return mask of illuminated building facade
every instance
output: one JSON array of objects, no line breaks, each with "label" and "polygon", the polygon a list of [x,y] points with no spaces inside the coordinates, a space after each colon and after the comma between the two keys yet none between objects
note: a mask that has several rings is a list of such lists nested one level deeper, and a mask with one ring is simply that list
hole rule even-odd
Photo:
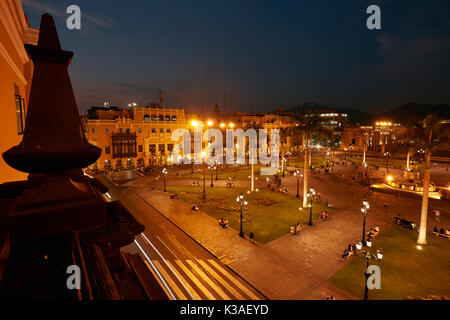
[{"label": "illuminated building facade", "polygon": [[407,133],[407,128],[401,124],[393,123],[390,121],[377,121],[371,126],[359,126],[345,127],[344,129],[340,147],[342,150],[347,149],[363,152],[364,148],[368,151],[384,154],[388,145],[396,142]]},{"label": "illuminated building facade", "polygon": [[[2,0],[0,3],[0,75],[0,116],[2,120],[0,127],[0,153],[19,143],[23,134],[27,109],[28,99],[30,91],[33,71],[33,65],[26,52],[24,46],[26,44],[36,44],[38,39],[39,30],[31,28],[28,20],[23,11],[22,5],[19,0]],[[0,183],[19,180],[25,180],[27,175],[12,168],[5,163],[2,157],[0,157]]]},{"label": "illuminated building facade", "polygon": [[86,137],[90,143],[102,149],[102,155],[95,164],[90,167],[96,169],[101,171],[111,169],[115,170],[164,165],[170,161],[170,155],[174,144],[171,139],[173,131],[179,128],[187,128],[184,109],[175,107],[161,107],[155,103],[146,107],[133,107],[129,109],[107,108],[92,108],[88,113],[88,117],[83,120]]}]

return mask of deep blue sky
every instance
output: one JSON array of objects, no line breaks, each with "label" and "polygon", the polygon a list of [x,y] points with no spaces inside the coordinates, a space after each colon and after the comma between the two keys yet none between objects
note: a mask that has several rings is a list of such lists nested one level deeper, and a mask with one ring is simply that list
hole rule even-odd
[{"label": "deep blue sky", "polygon": [[[63,48],[75,52],[75,57],[69,69],[80,110],[85,110],[92,105],[101,105],[108,99],[112,105],[122,106],[131,102],[146,103],[159,101],[159,89],[164,90],[165,104],[182,105],[189,111],[211,110],[216,101],[222,106],[225,89],[227,111],[271,111],[278,105],[289,106],[311,101],[335,107],[347,107],[377,113],[406,102],[437,103],[450,103],[450,1],[446,0],[399,0],[367,1],[363,0],[327,1],[213,1],[85,0],[21,0],[33,27],[39,27],[40,15],[47,12],[54,15]],[[82,30],[72,32],[65,27],[66,7],[71,4],[79,5],[82,12]],[[366,29],[366,9],[372,3],[381,7],[382,30]]]}]

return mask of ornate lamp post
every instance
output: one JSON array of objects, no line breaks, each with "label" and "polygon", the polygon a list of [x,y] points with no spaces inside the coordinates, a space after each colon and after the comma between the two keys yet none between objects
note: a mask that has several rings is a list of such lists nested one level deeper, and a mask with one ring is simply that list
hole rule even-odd
[{"label": "ornate lamp post", "polygon": [[241,192],[240,197],[239,195],[236,200],[239,204],[240,206],[240,230],[239,235],[240,237],[244,237],[243,226],[243,208],[245,205],[246,207],[248,203],[244,198],[243,194]]},{"label": "ornate lamp post", "polygon": [[166,168],[165,167],[162,171],[163,176],[164,180],[164,192],[166,192],[166,177],[167,173],[168,173]]},{"label": "ornate lamp post", "polygon": [[218,167],[219,163],[215,162],[215,180],[218,181]]},{"label": "ornate lamp post", "polygon": [[299,181],[300,177],[303,177],[303,173],[302,175],[299,170],[297,170],[294,172],[294,176],[298,177],[297,178],[297,192],[296,196],[297,198],[301,197],[299,195]]},{"label": "ornate lamp post", "polygon": [[367,211],[370,209],[370,205],[367,201],[363,201],[363,205],[361,209],[361,211],[363,214],[364,219],[363,220],[363,226],[362,237],[362,241],[361,241],[363,246],[367,245],[366,244],[365,236],[366,218]]},{"label": "ornate lamp post", "polygon": [[206,154],[203,150],[201,153],[202,162],[203,172],[203,192],[202,199],[203,203],[206,203],[207,199],[206,192],[206,186],[205,169],[205,164],[204,159]]},{"label": "ornate lamp post", "polygon": [[210,169],[211,175],[210,186],[213,187],[214,187],[213,178],[214,170],[216,170],[216,167],[212,165],[211,165],[209,166],[208,167],[209,171]]},{"label": "ornate lamp post", "polygon": [[285,175],[285,167],[286,159],[283,157],[281,161],[282,163],[282,177],[286,176]]},{"label": "ornate lamp post", "polygon": [[307,194],[308,199],[309,197],[310,202],[309,206],[310,210],[310,218],[308,224],[310,226],[314,225],[313,224],[312,217],[312,200],[314,195],[316,194],[315,190],[311,187],[309,192]]},{"label": "ornate lamp post", "polygon": [[368,269],[370,265],[370,261],[372,258],[376,260],[382,260],[383,258],[383,252],[381,248],[377,250],[377,254],[376,256],[370,253],[372,252],[368,251],[360,251],[365,254],[366,260],[365,279],[365,285],[364,296],[364,300],[368,300],[368,290],[369,290],[367,282],[369,277],[370,277],[370,272],[369,274]]}]

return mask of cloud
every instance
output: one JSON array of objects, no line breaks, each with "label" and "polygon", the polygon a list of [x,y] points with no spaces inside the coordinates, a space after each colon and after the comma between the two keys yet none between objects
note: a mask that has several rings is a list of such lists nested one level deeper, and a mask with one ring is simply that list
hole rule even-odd
[{"label": "cloud", "polygon": [[448,41],[445,37],[428,37],[418,36],[407,39],[396,36],[383,34],[383,35],[378,36],[377,40],[380,45],[379,52],[381,56],[389,60],[395,60],[411,62],[418,61],[430,60],[434,58],[443,58],[447,55],[450,48]]},{"label": "cloud", "polygon": [[[45,1],[37,0],[22,0],[23,5],[33,11],[39,14],[48,13],[53,15],[63,20],[67,17],[66,9],[69,5],[59,3],[57,7],[53,4],[49,2]],[[81,21],[88,21],[90,26],[95,26],[108,29],[114,27],[114,21],[110,18],[102,16],[97,16],[88,14],[81,9]]]}]

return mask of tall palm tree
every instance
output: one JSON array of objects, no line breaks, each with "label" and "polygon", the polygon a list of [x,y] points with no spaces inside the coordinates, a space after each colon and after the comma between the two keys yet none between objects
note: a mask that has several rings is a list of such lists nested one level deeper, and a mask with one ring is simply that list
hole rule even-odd
[{"label": "tall palm tree", "polygon": [[[253,192],[255,188],[254,177],[255,179],[254,169],[255,155],[257,159],[258,154],[253,154],[249,149],[249,163],[250,161],[250,156],[252,160],[251,163],[251,181],[250,190]],[[263,125],[258,121],[252,121],[250,122],[245,124],[244,127],[244,131],[248,130],[249,129],[254,129],[258,135],[259,133],[259,129],[263,129]]]},{"label": "tall palm tree", "polygon": [[446,123],[435,114],[430,114],[423,121],[414,123],[409,128],[416,148],[421,148],[425,150],[425,169],[423,181],[423,189],[421,213],[419,232],[417,243],[423,245],[427,244],[426,236],[428,211],[428,197],[430,182],[430,170],[431,156],[434,151],[441,149],[445,149],[449,147],[450,129],[448,123]]}]

